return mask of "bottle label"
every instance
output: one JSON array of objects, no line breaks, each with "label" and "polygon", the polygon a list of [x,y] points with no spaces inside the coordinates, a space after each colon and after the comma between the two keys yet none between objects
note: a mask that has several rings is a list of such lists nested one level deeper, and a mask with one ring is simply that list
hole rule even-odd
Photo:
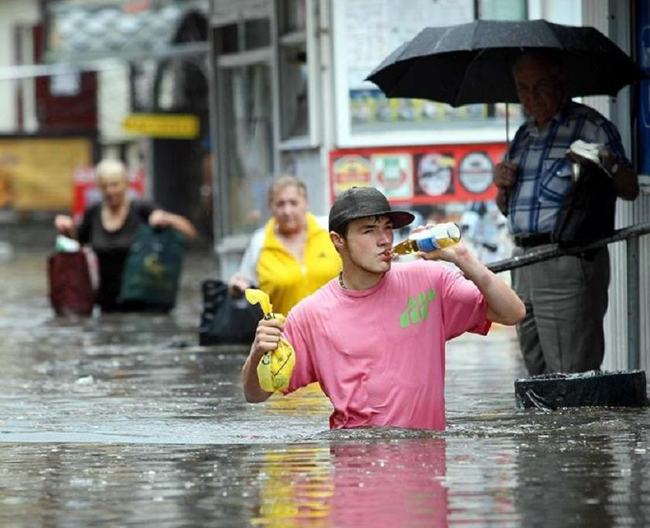
[{"label": "bottle label", "polygon": [[431,252],[440,249],[440,246],[437,241],[435,237],[429,237],[423,239],[417,240],[418,249],[423,252]]}]

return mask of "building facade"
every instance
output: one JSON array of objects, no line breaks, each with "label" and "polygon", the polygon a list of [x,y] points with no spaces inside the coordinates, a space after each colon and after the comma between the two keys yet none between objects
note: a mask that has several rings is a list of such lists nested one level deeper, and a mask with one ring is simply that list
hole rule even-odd
[{"label": "building facade", "polygon": [[365,77],[392,51],[427,26],[458,24],[479,19],[506,19],[547,18],[558,23],[581,24],[581,0],[514,0],[507,2],[463,0],[414,1],[407,10],[396,0],[212,0],[210,18],[213,148],[217,214],[215,218],[216,248],[222,264],[221,276],[228,278],[234,271],[251,232],[269,217],[266,191],[275,175],[292,172],[306,182],[312,211],[325,215],[334,196],[348,186],[372,184],[382,189],[393,203],[412,209],[419,221],[448,219],[461,223],[486,262],[505,257],[510,248],[502,235],[504,223],[494,205],[495,188],[491,184],[492,167],[504,156],[507,134],[511,137],[522,116],[518,105],[472,105],[456,108],[431,101],[388,98]]},{"label": "building facade", "polygon": [[[410,3],[408,11],[396,0],[212,0],[210,9],[211,91],[215,184],[215,250],[220,258],[222,278],[226,280],[235,272],[251,232],[268,219],[267,190],[274,176],[287,172],[295,174],[307,183],[311,209],[317,214],[326,214],[336,193],[353,184],[382,187],[393,203],[412,209],[420,220],[450,219],[461,222],[468,233],[477,228],[498,231],[503,228],[494,209],[491,170],[505,152],[507,132],[511,138],[522,117],[518,105],[473,105],[456,109],[427,101],[387,100],[365,77],[394,49],[426,26],[449,25],[479,19],[543,19],[570,25],[594,25],[633,55],[636,2],[616,2],[605,0],[514,0],[510,2],[455,0]],[[607,369],[627,366],[625,247],[612,247],[613,275],[607,324]],[[626,147],[634,159],[638,150],[630,116],[633,101],[628,88],[613,101],[601,96],[585,99],[620,127]],[[617,227],[648,220],[647,198],[643,197],[633,203],[618,203]],[[642,319],[648,312],[646,295],[641,299]],[[647,243],[641,240],[641,259],[647,256]],[[642,328],[642,351],[650,337]],[[647,291],[646,277],[641,278],[641,289]],[[649,354],[643,354],[642,366],[649,362]],[[506,111],[511,125],[506,133]],[[489,261],[489,251],[482,254]]]}]

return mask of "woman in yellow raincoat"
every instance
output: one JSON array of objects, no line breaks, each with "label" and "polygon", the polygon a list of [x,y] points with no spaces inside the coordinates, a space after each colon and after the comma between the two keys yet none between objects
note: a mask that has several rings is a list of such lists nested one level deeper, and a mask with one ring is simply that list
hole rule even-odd
[{"label": "woman in yellow raincoat", "polygon": [[331,241],[328,232],[308,210],[307,192],[304,183],[292,175],[283,175],[276,180],[270,190],[269,201],[272,217],[265,226],[254,234],[241,262],[240,269],[230,282],[232,291],[242,291],[254,285],[268,294],[275,310],[279,313],[287,314],[298,301],[312,293],[337,275],[341,268],[340,258]]}]

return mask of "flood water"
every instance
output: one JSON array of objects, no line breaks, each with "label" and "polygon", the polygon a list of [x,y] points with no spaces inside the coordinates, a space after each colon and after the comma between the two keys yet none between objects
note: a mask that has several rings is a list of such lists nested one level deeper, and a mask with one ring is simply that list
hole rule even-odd
[{"label": "flood water", "polygon": [[524,374],[511,329],[495,327],[487,338],[467,335],[448,344],[447,397],[448,430],[444,433],[382,429],[328,431],[329,402],[312,387],[289,397],[276,396],[261,406],[245,404],[238,380],[246,352],[237,348],[199,347],[197,329],[201,307],[200,282],[215,272],[212,257],[193,253],[186,262],[178,308],[170,315],[112,315],[77,321],[56,319],[48,303],[45,275],[46,252],[18,252],[0,267],[0,526],[267,526],[271,527],[496,526],[650,526],[650,413],[648,409],[575,409],[551,412],[515,410],[513,381]]}]

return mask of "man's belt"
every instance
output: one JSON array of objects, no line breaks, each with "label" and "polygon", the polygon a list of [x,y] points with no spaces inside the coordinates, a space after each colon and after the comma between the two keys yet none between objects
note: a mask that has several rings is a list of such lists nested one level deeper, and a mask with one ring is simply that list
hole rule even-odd
[{"label": "man's belt", "polygon": [[551,244],[551,233],[529,233],[527,234],[518,234],[514,235],[514,243],[517,247],[524,248],[529,248],[545,244]]}]

